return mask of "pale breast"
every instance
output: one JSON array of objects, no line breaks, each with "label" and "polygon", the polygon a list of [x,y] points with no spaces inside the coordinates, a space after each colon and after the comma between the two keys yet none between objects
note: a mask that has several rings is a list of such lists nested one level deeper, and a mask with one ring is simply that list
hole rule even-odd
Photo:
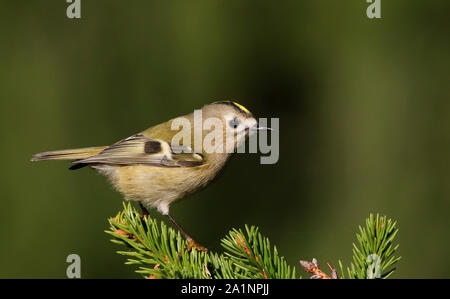
[{"label": "pale breast", "polygon": [[167,205],[205,186],[215,175],[203,166],[186,168],[180,167],[167,168],[142,165],[132,165],[128,166],[117,166],[115,173],[112,173],[110,180],[119,191],[129,200],[135,200],[144,202],[148,206],[158,207],[162,203]]}]

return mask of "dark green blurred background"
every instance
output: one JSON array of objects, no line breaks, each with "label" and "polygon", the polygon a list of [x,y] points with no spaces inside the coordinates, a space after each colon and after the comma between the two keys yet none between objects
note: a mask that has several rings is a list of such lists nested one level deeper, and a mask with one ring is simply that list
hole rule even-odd
[{"label": "dark green blurred background", "polygon": [[236,99],[259,117],[280,117],[280,161],[274,165],[260,165],[258,154],[237,155],[230,162],[219,180],[189,199],[172,206],[171,213],[198,241],[212,250],[220,250],[219,239],[233,227],[242,227],[245,223],[258,225],[293,266],[300,260],[316,258],[322,263],[350,262],[355,230],[370,212],[380,212],[398,221],[401,262],[394,277],[448,277],[450,242],[450,117],[449,77],[450,57],[450,6],[448,1],[382,0],[382,20],[369,20],[364,13],[368,4],[364,0],[230,1],[82,1],[82,19],[66,18],[67,2],[62,1],[2,1],[0,12],[0,129],[3,142],[1,149],[1,216],[0,277],[65,277],[68,253],[81,255],[82,278],[139,277],[115,251],[122,248],[109,242],[107,219],[122,209],[122,198],[103,177],[88,168],[69,172],[67,162],[30,163],[31,154],[41,151],[108,144],[215,100]]}]

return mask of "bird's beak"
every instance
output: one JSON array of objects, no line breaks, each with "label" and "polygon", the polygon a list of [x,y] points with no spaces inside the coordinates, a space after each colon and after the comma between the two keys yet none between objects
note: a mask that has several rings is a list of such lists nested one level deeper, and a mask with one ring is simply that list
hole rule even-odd
[{"label": "bird's beak", "polygon": [[261,130],[270,131],[273,129],[266,127],[261,127],[257,125],[254,126],[249,129],[252,131],[259,131]]}]

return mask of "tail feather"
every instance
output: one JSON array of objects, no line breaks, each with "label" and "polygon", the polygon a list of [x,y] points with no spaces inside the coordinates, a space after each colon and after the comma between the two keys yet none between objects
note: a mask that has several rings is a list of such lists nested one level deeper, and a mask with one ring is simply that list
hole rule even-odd
[{"label": "tail feather", "polygon": [[72,149],[52,151],[44,152],[36,154],[32,157],[31,161],[55,160],[75,160],[88,158],[98,154],[106,148],[106,146],[100,146],[98,147],[93,147],[76,149]]}]

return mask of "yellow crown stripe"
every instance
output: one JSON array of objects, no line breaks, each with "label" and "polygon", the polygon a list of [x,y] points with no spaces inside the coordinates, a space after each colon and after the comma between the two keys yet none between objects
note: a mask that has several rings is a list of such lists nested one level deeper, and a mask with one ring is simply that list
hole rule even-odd
[{"label": "yellow crown stripe", "polygon": [[250,113],[248,109],[241,105],[235,102],[232,102],[234,105],[238,107],[238,108],[246,113]]}]

